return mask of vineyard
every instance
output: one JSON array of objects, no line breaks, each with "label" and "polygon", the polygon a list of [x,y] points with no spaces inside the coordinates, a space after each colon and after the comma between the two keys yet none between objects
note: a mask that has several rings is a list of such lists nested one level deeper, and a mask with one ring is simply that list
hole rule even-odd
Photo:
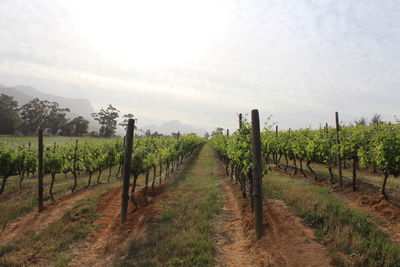
[{"label": "vineyard", "polygon": [[[329,176],[328,182],[332,184],[338,182],[343,186],[343,165],[350,162],[352,166],[352,190],[357,191],[357,173],[360,169],[369,170],[382,176],[380,187],[380,193],[387,197],[386,186],[390,176],[397,177],[400,173],[400,124],[381,123],[377,125],[370,125],[327,127],[315,130],[309,129],[303,129],[283,131],[278,131],[278,126],[274,129],[273,125],[266,125],[261,135],[262,153],[266,164],[283,165],[286,172],[289,166],[294,169],[294,174],[300,173],[306,177],[305,168],[310,172],[313,178],[317,180],[317,175],[313,168],[313,164],[324,167],[328,170]],[[251,177],[250,171],[252,165],[250,141],[251,123],[240,121],[241,129],[231,136],[220,134],[214,136],[210,142],[226,163],[226,170],[231,169],[231,175],[235,174],[243,184],[242,189],[245,195],[246,180]],[[395,180],[391,189],[396,192],[400,192],[398,186],[399,182]],[[338,176],[334,177],[334,168],[338,169]]]},{"label": "vineyard", "polygon": [[400,127],[398,123],[381,123],[374,125],[339,125],[315,129],[301,129],[282,131],[268,121],[263,129],[259,128],[258,111],[252,111],[251,123],[239,115],[238,129],[232,133],[215,130],[209,141],[192,134],[169,137],[134,137],[134,120],[129,120],[125,138],[57,138],[43,136],[40,129],[38,137],[20,138],[0,137],[0,173],[2,180],[0,194],[0,265],[9,266],[31,265],[84,266],[286,266],[306,265],[319,266],[398,266],[400,251],[400,208],[396,203],[398,199],[400,164]]},{"label": "vineyard", "polygon": [[[51,181],[49,186],[50,194],[53,200],[52,190],[56,180],[56,175],[63,174],[63,175],[72,174],[74,178],[72,192],[76,189],[78,176],[81,172],[89,175],[87,185],[90,186],[92,182],[93,173],[97,173],[97,184],[103,171],[108,171],[108,175],[107,182],[109,182],[112,174],[112,168],[118,165],[118,170],[115,176],[119,176],[123,161],[124,143],[123,139],[116,139],[114,140],[105,140],[86,142],[80,145],[77,139],[75,144],[55,144],[45,146],[44,150],[44,174],[51,175]],[[134,151],[132,162],[133,169],[132,173],[136,178],[141,174],[149,173],[150,169],[159,167],[161,173],[164,166],[167,172],[172,169],[198,145],[200,141],[195,136],[189,135],[183,137],[178,140],[170,138],[148,138],[136,139],[133,145]],[[38,152],[37,148],[23,144],[23,145],[14,146],[2,143],[0,146],[0,173],[2,176],[2,182],[0,190],[0,194],[3,193],[10,178],[13,180],[8,183],[13,184],[19,184],[19,187],[23,187],[24,178],[30,175],[34,176],[38,166]]]},{"label": "vineyard", "polygon": [[[371,125],[346,126],[338,124],[338,115],[336,112],[336,127],[326,127],[314,130],[309,128],[296,130],[278,131],[278,127],[267,122],[261,134],[261,152],[265,175],[269,171],[287,173],[289,166],[293,171],[294,177],[300,175],[307,179],[306,169],[311,176],[313,181],[323,181],[331,185],[338,183],[339,188],[345,187],[343,171],[347,164],[351,163],[351,187],[353,192],[357,192],[360,183],[364,183],[374,188],[379,186],[379,192],[384,199],[366,200],[371,197],[370,191],[365,191],[361,201],[368,205],[379,203],[374,209],[385,209],[385,216],[392,221],[391,226],[395,228],[388,235],[394,235],[398,243],[399,207],[395,204],[385,204],[388,198],[387,189],[394,193],[399,193],[400,157],[400,123],[382,123]],[[273,178],[266,177],[265,193],[283,198],[291,203],[301,216],[312,225],[318,226],[327,243],[332,242],[332,238],[339,236],[340,229],[345,230],[347,226],[356,223],[361,225],[354,228],[355,234],[347,233],[346,240],[338,244],[333,244],[332,249],[351,247],[358,253],[371,253],[368,257],[362,256],[349,260],[340,259],[341,264],[347,265],[376,266],[398,266],[400,252],[400,248],[375,227],[373,222],[369,218],[356,215],[340,204],[319,186],[309,187],[300,182],[297,186],[292,186],[293,181],[282,178],[275,180],[275,173]],[[254,132],[254,123],[245,121],[240,113],[239,118],[239,129],[231,135],[221,132],[215,132],[210,141],[225,166],[225,172],[233,184],[237,185],[243,199],[248,199],[251,211],[256,214],[256,198],[255,187],[259,182],[255,180],[254,164]],[[358,179],[357,172],[374,173],[375,181],[368,181],[368,177],[364,180]],[[322,196],[313,195],[309,200],[305,192],[298,192],[300,187],[304,190],[318,190]],[[385,264],[387,258],[396,259],[396,264]],[[355,249],[355,239],[366,244]],[[299,205],[297,201],[304,201],[304,205],[310,205],[308,209]],[[393,201],[398,203],[399,199],[398,194],[393,194]],[[391,184],[391,188],[387,188],[389,176],[394,180]],[[383,239],[373,244],[368,240]],[[319,170],[324,169],[328,170],[316,172],[314,166]],[[338,169],[338,174],[334,176],[334,169]],[[294,187],[295,191],[287,194]],[[376,181],[376,177],[380,177],[380,181]],[[354,196],[348,198],[355,200]],[[321,199],[315,202],[317,198]]]}]

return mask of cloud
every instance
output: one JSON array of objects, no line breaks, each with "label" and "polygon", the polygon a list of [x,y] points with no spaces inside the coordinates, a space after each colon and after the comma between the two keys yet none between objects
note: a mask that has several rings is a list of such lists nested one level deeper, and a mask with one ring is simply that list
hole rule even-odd
[{"label": "cloud", "polygon": [[[112,103],[124,112],[131,112],[146,119],[145,124],[174,119],[207,127],[236,127],[236,112],[249,113],[252,108],[259,108],[265,118],[272,113],[282,127],[300,127],[333,121],[333,114],[337,109],[343,114],[342,118],[347,121],[376,112],[383,114],[386,119],[391,119],[398,109],[400,77],[400,3],[395,1],[206,1],[191,7],[191,2],[185,2],[178,13],[167,14],[163,19],[176,15],[177,19],[161,28],[164,33],[158,31],[159,21],[150,25],[147,33],[145,24],[164,14],[156,9],[158,1],[150,1],[144,9],[128,1],[118,1],[109,13],[122,16],[114,23],[112,17],[104,17],[111,5],[105,1],[100,3],[97,10],[91,6],[95,2],[37,0],[31,1],[3,1],[0,6],[0,83],[18,84],[27,83],[47,92],[72,97],[86,97],[97,107]],[[142,21],[130,20],[130,10],[123,7],[134,7],[150,18]],[[174,5],[179,8],[179,1],[173,1],[164,13],[174,12]],[[93,28],[101,20],[102,28]],[[177,28],[170,31],[171,35],[166,34],[174,24]],[[197,8],[203,16],[195,17]],[[119,25],[119,33],[111,32]],[[161,35],[146,37],[146,33]],[[146,41],[152,49],[146,50]],[[214,11],[207,17],[207,10]],[[153,58],[149,56],[157,49]]]}]

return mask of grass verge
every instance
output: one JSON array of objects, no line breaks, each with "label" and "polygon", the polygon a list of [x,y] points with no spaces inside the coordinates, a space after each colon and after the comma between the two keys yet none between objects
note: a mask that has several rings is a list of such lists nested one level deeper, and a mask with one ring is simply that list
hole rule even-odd
[{"label": "grass verge", "polygon": [[167,194],[171,194],[171,198],[164,202],[161,214],[156,218],[149,222],[147,233],[146,237],[139,240],[135,240],[130,246],[127,257],[124,261],[120,263],[120,266],[212,266],[214,249],[212,218],[219,210],[222,204],[218,197],[218,186],[219,180],[215,173],[215,168],[216,164],[211,147],[209,145],[205,145],[196,157],[195,155],[173,182],[169,188]]},{"label": "grass verge", "polygon": [[[37,193],[36,180],[29,180],[31,187],[22,188],[21,190],[7,198],[0,201],[0,232],[11,221],[31,211],[37,207]],[[71,192],[72,184],[63,184],[64,183],[74,181],[70,174],[66,178],[62,173],[56,176],[56,184],[61,184],[60,186],[54,186],[53,193],[56,199]],[[87,186],[88,180],[88,175],[85,174],[77,178],[77,190],[78,190]],[[100,179],[101,184],[107,182],[108,170],[102,172]],[[44,192],[44,201],[50,201],[49,187],[45,187]],[[111,180],[115,177],[117,173],[118,165],[112,168]],[[94,172],[92,179],[92,186],[97,184],[96,183],[98,172]],[[143,185],[144,183],[144,175],[140,175],[138,181],[138,186]],[[50,183],[50,179],[47,175],[44,182],[46,186]]]},{"label": "grass verge", "polygon": [[97,205],[99,198],[111,188],[119,186],[119,182],[114,182],[98,188],[88,197],[76,202],[70,210],[59,220],[51,224],[46,228],[32,235],[28,235],[21,240],[12,243],[7,246],[0,248],[0,266],[29,266],[34,265],[67,266],[69,259],[67,252],[71,244],[83,238],[95,229],[92,223],[98,216],[97,209]]},{"label": "grass verge", "polygon": [[284,199],[293,209],[297,214],[303,218],[303,222],[313,227],[317,230],[317,235],[321,242],[325,244],[330,250],[336,263],[340,266],[400,266],[400,246],[394,242],[378,228],[377,221],[372,217],[366,213],[349,207],[340,199],[332,193],[327,188],[311,185],[302,181],[298,180],[272,172],[265,179],[264,191],[270,197]]}]

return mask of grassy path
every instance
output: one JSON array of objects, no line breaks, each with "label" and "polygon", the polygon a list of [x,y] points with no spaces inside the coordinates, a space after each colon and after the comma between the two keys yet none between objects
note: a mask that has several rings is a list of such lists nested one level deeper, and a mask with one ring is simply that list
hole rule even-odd
[{"label": "grassy path", "polygon": [[400,246],[391,240],[391,238],[382,232],[379,228],[378,221],[367,213],[353,208],[352,208],[327,188],[314,185],[308,183],[276,172],[271,172],[265,178],[265,185],[264,190],[267,196],[271,198],[283,199],[292,209],[297,215],[301,217],[304,223],[313,227],[317,232],[318,239],[327,247],[329,248],[336,264],[340,266],[400,266]]},{"label": "grassy path", "polygon": [[[99,215],[97,212],[97,204],[102,195],[112,188],[119,186],[119,182],[118,181],[95,187],[96,190],[84,191],[75,198],[66,198],[65,201],[59,203],[60,207],[50,208],[39,214],[35,213],[29,214],[26,220],[22,220],[20,225],[14,225],[16,231],[5,232],[0,243],[0,266],[66,266],[69,260],[67,253],[72,244],[81,240],[88,234],[96,230],[96,228],[92,223]],[[1,244],[4,240],[5,244]]]},{"label": "grassy path", "polygon": [[221,181],[217,178],[216,171],[216,163],[213,155],[213,151],[209,145],[205,145],[200,151],[198,155],[192,158],[188,164],[170,186],[167,193],[168,197],[163,203],[161,208],[162,212],[148,224],[148,229],[145,237],[135,241],[130,246],[128,255],[124,261],[119,265],[123,266],[213,266],[213,255],[215,247],[213,239],[213,230],[212,219],[219,210],[221,206],[221,202],[218,198],[218,183]]}]

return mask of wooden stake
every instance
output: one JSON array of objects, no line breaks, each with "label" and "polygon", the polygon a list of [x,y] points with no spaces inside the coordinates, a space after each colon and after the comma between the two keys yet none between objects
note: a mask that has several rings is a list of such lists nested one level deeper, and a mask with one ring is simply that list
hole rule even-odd
[{"label": "wooden stake", "polygon": [[339,181],[340,187],[343,187],[343,180],[342,169],[342,165],[340,153],[340,142],[339,131],[340,133],[339,117],[338,112],[335,112],[336,131],[336,142],[338,146],[338,163],[339,177]]},{"label": "wooden stake", "polygon": [[[277,167],[279,170],[278,160],[278,154],[276,151],[275,155],[275,159],[274,160],[276,165],[276,169]],[[276,134],[276,138],[278,138],[278,125],[276,125],[275,134]]]},{"label": "wooden stake", "polygon": [[43,199],[43,130],[41,129],[39,129],[38,134],[38,211],[41,212],[44,210]]},{"label": "wooden stake", "polygon": [[123,188],[122,192],[121,215],[121,223],[122,223],[126,222],[127,218],[128,205],[129,195],[129,185],[131,169],[132,149],[133,145],[134,127],[134,119],[129,119],[127,128],[125,146],[124,162],[123,169]]},{"label": "wooden stake", "polygon": [[261,157],[261,147],[260,130],[259,115],[258,110],[252,110],[252,148],[253,170],[253,185],[254,189],[253,193],[254,205],[255,223],[256,233],[256,240],[260,239],[264,234],[265,230],[263,218],[263,212],[262,189],[262,182]]}]

